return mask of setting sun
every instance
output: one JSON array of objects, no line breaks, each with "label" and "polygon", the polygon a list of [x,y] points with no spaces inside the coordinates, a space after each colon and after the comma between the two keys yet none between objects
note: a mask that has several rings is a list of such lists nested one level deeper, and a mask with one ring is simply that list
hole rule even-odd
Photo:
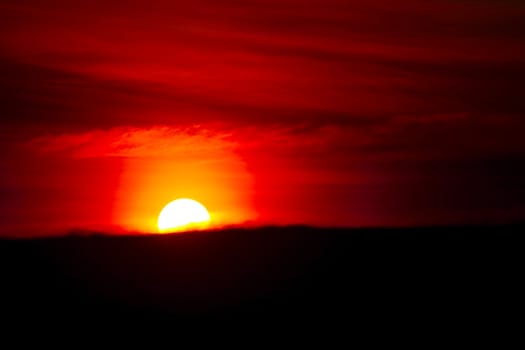
[{"label": "setting sun", "polygon": [[176,232],[190,230],[198,230],[208,228],[210,221],[210,215],[207,209],[200,203],[191,199],[184,198],[182,199],[178,199],[167,204],[160,213],[158,219],[158,229],[160,233]]}]

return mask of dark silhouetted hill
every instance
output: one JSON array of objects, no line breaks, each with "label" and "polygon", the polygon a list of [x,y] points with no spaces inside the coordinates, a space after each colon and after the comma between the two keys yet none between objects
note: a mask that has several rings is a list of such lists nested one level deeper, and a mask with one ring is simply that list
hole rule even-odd
[{"label": "dark silhouetted hill", "polygon": [[174,319],[242,319],[302,321],[327,318],[357,319],[362,322],[379,318],[394,319],[400,315],[422,320],[429,317],[474,318],[505,311],[518,312],[515,303],[522,298],[523,226],[427,228],[415,229],[321,229],[305,227],[273,227],[246,230],[238,229],[187,234],[136,236],[72,235],[60,238],[29,240],[0,240],[0,269],[2,277],[1,301],[3,314],[23,315],[62,314],[70,317],[82,315],[105,315],[138,317],[165,316]]}]

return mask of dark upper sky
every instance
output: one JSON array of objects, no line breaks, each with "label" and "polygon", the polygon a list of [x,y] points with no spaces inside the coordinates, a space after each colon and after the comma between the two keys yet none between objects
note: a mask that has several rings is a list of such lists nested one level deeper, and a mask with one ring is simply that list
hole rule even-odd
[{"label": "dark upper sky", "polygon": [[525,97],[525,3],[518,1],[386,1],[321,0],[201,1],[136,0],[124,2],[98,1],[0,1],[0,147],[0,182],[1,232],[46,231],[80,227],[124,227],[128,229],[149,229],[145,222],[162,207],[160,193],[200,197],[226,224],[247,221],[282,224],[295,223],[341,226],[438,224],[507,221],[525,219]]}]

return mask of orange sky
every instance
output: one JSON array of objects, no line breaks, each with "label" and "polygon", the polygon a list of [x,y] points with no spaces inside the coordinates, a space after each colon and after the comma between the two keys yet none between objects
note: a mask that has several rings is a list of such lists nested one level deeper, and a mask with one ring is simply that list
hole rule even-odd
[{"label": "orange sky", "polygon": [[292,0],[207,0],[197,3],[162,0],[135,0],[120,4],[100,0],[0,1],[0,208],[0,234],[22,236],[58,233],[72,229],[155,231],[156,216],[166,203],[179,197],[195,198],[209,208],[216,226],[231,225],[301,224],[325,226],[375,226],[497,222],[513,222],[525,218],[524,158],[525,106],[522,91],[524,78],[525,6],[512,0],[478,2],[443,0],[416,1]]}]

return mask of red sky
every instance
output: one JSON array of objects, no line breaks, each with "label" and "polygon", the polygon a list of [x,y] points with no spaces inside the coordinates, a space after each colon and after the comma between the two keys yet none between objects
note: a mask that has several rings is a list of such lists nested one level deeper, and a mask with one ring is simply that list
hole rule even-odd
[{"label": "red sky", "polygon": [[176,197],[193,197],[207,206],[218,225],[237,224],[303,224],[329,226],[369,226],[509,222],[525,219],[525,101],[523,97],[525,74],[525,3],[507,0],[467,1],[438,0],[420,1],[354,0],[177,1],[159,0],[116,2],[94,0],[66,1],[0,1],[0,215],[2,235],[28,235],[55,232],[76,228],[150,230],[162,206]]}]

